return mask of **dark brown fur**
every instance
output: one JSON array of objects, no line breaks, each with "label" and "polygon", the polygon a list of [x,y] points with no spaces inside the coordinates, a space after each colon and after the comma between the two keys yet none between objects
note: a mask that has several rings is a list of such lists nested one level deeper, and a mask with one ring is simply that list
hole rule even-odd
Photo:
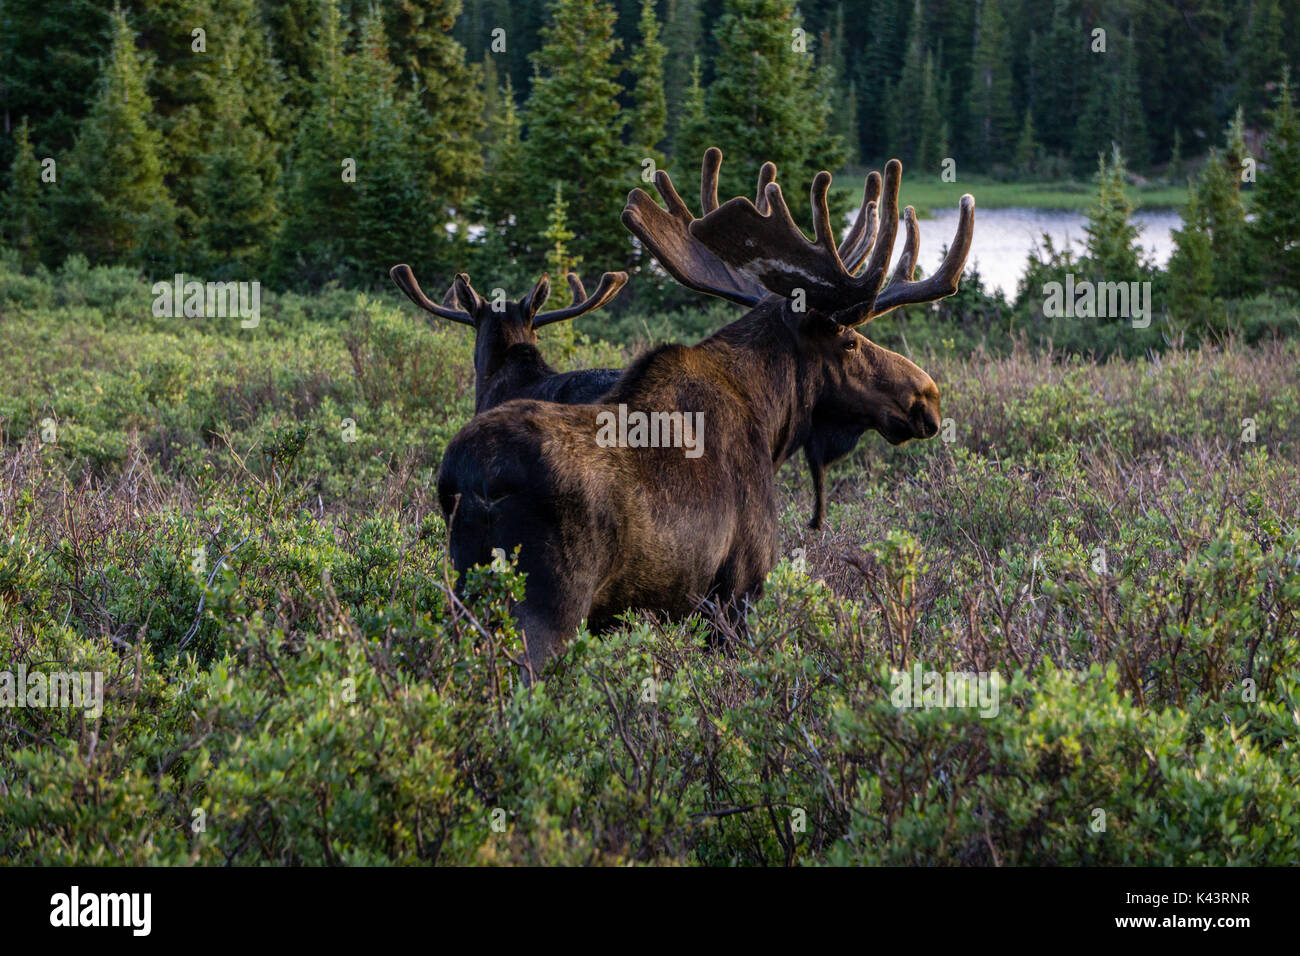
[{"label": "dark brown fur", "polygon": [[[912,283],[916,236],[914,215],[908,214],[908,248],[891,287],[881,292],[897,222],[898,163],[887,166],[884,229],[861,277],[835,255],[826,204],[829,174],[819,174],[812,187],[816,241],[810,244],[790,220],[776,183],[766,185],[774,222],[737,199],[690,224],[691,233],[732,270],[758,269],[772,293],[747,314],[696,346],[666,346],[647,353],[630,366],[599,405],[562,406],[533,400],[511,401],[477,415],[450,443],[437,478],[440,504],[450,523],[451,556],[458,573],[491,560],[494,549],[519,550],[519,566],[527,575],[524,598],[515,609],[535,671],[587,620],[593,630],[605,629],[628,608],[684,615],[710,599],[738,615],[778,558],[776,471],[794,451],[808,446],[814,422],[825,422],[840,434],[873,428],[894,444],[935,435],[939,427],[939,393],[930,377],[905,357],[881,348],[855,330],[881,308],[952,294],[969,248],[974,204],[964,198],[958,235],[942,268],[931,279]],[[704,413],[703,456],[689,459],[682,448],[602,447],[597,440],[601,412],[617,416],[620,404],[630,411]],[[809,288],[797,286],[778,264],[789,259]],[[811,309],[798,312],[793,302],[806,290]],[[763,244],[745,243],[746,233],[763,231]]]},{"label": "dark brown fur", "polygon": [[543,275],[525,299],[505,301],[499,309],[473,289],[466,274],[459,274],[440,306],[426,298],[408,265],[395,265],[390,273],[396,284],[416,305],[430,313],[475,329],[475,411],[482,411],[516,398],[531,398],[568,404],[595,401],[607,391],[622,373],[618,369],[596,369],[559,373],[545,361],[538,347],[537,329],[551,322],[569,319],[598,309],[614,298],[627,280],[626,272],[605,273],[595,294],[588,298],[579,278],[571,272],[568,277],[573,303],[568,309],[539,312],[550,293],[549,277]]}]

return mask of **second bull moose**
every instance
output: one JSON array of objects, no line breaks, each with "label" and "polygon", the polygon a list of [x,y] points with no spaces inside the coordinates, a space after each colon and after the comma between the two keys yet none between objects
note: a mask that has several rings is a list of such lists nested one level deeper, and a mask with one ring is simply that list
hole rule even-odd
[{"label": "second bull moose", "polygon": [[[475,416],[449,444],[438,477],[439,503],[449,524],[451,560],[459,573],[491,561],[494,549],[519,550],[519,568],[527,574],[524,597],[514,609],[534,672],[587,620],[592,630],[606,629],[628,608],[684,615],[710,600],[737,613],[747,599],[758,594],[779,553],[776,473],[788,456],[807,446],[815,421],[840,427],[849,435],[873,428],[893,444],[933,437],[939,429],[939,392],[931,378],[907,358],[876,345],[856,330],[875,316],[900,305],[933,301],[955,293],[971,245],[974,198],[962,196],[957,233],[939,270],[924,280],[912,281],[919,239],[914,213],[906,211],[906,247],[889,285],[884,285],[900,219],[897,201],[902,164],[893,159],[886,165],[880,202],[866,200],[849,235],[837,245],[827,204],[831,174],[821,171],[812,181],[813,240],[797,228],[776,181],[761,183],[759,206],[740,196],[720,205],[706,197],[703,218],[693,219],[667,187],[668,214],[646,213],[653,200],[634,189],[625,217],[669,271],[682,277],[662,249],[681,248],[686,234],[710,257],[691,266],[699,276],[711,270],[760,286],[766,294],[748,313],[695,346],[666,345],[645,353],[628,368],[598,405],[564,405],[532,400],[511,401]],[[597,440],[606,422],[633,414],[702,414],[704,455],[690,458],[679,448]]]}]

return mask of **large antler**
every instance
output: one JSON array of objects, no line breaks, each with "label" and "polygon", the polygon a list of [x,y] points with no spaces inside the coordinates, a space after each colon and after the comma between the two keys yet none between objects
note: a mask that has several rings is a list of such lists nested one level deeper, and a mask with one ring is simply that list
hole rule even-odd
[{"label": "large antler", "polygon": [[[535,329],[548,324],[577,317],[600,308],[613,299],[627,282],[628,276],[626,272],[605,272],[601,277],[594,293],[588,297],[579,276],[571,272],[567,274],[567,280],[571,291],[572,303],[569,307],[535,314],[532,324]],[[539,308],[543,301],[537,301],[535,306]]]},{"label": "large antler", "polygon": [[[667,208],[660,207],[649,194],[639,188],[631,190],[622,218],[624,224],[676,280],[689,288],[748,306],[756,305],[768,292],[751,277],[732,269],[692,235],[689,228],[696,219],[675,189],[668,174],[660,169],[655,176],[654,183]],[[705,152],[701,174],[701,203],[705,216],[718,208],[717,185],[722,152],[714,146]],[[757,201],[766,209],[765,186],[776,178],[776,166],[770,162],[764,164],[759,173]]]},{"label": "large antler", "polygon": [[777,182],[765,185],[767,211],[739,196],[689,225],[690,233],[731,269],[758,282],[765,290],[790,298],[802,291],[810,307],[839,316],[852,312],[845,324],[857,325],[900,305],[934,300],[954,293],[968,254],[973,233],[974,198],[963,195],[957,233],[940,269],[927,280],[911,282],[919,247],[919,229],[911,206],[904,213],[908,240],[890,286],[882,292],[898,228],[898,194],[902,164],[892,159],[886,166],[877,216],[878,180],[868,177],[857,221],[841,244],[835,244],[827,197],[832,176],[823,170],[814,178],[811,190],[814,236],[811,242],[794,222]]},{"label": "large antler", "polygon": [[[454,284],[444,297],[443,305],[436,304],[424,294],[409,265],[399,264],[390,269],[390,276],[411,301],[424,310],[445,319],[473,327],[475,323],[471,313],[458,308],[456,288]],[[462,274],[458,279],[463,278],[468,289],[468,277]]]},{"label": "large antler", "polygon": [[[627,272],[603,273],[593,296],[588,297],[581,281],[576,273],[568,273],[567,279],[572,295],[572,304],[567,308],[542,312],[538,311],[550,295],[549,277],[545,275],[539,278],[526,299],[527,312],[533,315],[532,326],[536,328],[558,321],[574,318],[602,307],[615,297],[628,280]],[[390,275],[402,291],[419,307],[437,316],[474,327],[475,317],[486,302],[472,287],[468,275],[459,273],[445,295],[441,305],[436,304],[424,294],[408,265],[400,264],[390,269]]]}]

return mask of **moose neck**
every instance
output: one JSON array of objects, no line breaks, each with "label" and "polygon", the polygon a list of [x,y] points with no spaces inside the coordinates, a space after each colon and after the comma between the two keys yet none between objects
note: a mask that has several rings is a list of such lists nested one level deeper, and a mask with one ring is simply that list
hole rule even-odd
[{"label": "moose neck", "polygon": [[490,318],[478,327],[475,343],[475,383],[476,411],[481,411],[490,404],[490,396],[500,392],[498,385],[507,381],[509,388],[516,390],[552,374],[554,370],[545,361],[536,345],[536,334],[531,328],[514,323],[495,322]]},{"label": "moose neck", "polygon": [[748,313],[696,346],[700,350],[718,355],[721,367],[726,369],[741,402],[746,405],[769,445],[774,471],[806,441],[810,429],[812,408],[820,386],[817,364],[808,360],[783,315],[785,300],[769,296]]}]

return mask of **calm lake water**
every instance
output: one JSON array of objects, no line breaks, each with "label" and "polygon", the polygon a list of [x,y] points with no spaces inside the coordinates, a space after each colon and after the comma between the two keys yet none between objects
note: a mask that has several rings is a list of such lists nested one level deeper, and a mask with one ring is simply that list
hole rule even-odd
[{"label": "calm lake water", "polygon": [[[1041,245],[1043,233],[1049,235],[1058,250],[1068,246],[1078,253],[1086,236],[1087,215],[1075,211],[1017,207],[981,210],[977,203],[974,238],[968,267],[976,264],[987,289],[1001,288],[1009,297],[1014,297],[1017,283],[1023,273],[1028,254],[1035,244]],[[1165,265],[1172,251],[1171,231],[1180,227],[1181,219],[1175,210],[1148,210],[1136,212],[1132,219],[1140,228],[1138,243],[1157,264]],[[957,223],[957,208],[935,209],[935,218],[918,220],[921,232],[920,267],[931,274],[941,261],[941,250],[952,239]],[[894,262],[902,251],[904,236],[900,228],[895,247]]]}]

